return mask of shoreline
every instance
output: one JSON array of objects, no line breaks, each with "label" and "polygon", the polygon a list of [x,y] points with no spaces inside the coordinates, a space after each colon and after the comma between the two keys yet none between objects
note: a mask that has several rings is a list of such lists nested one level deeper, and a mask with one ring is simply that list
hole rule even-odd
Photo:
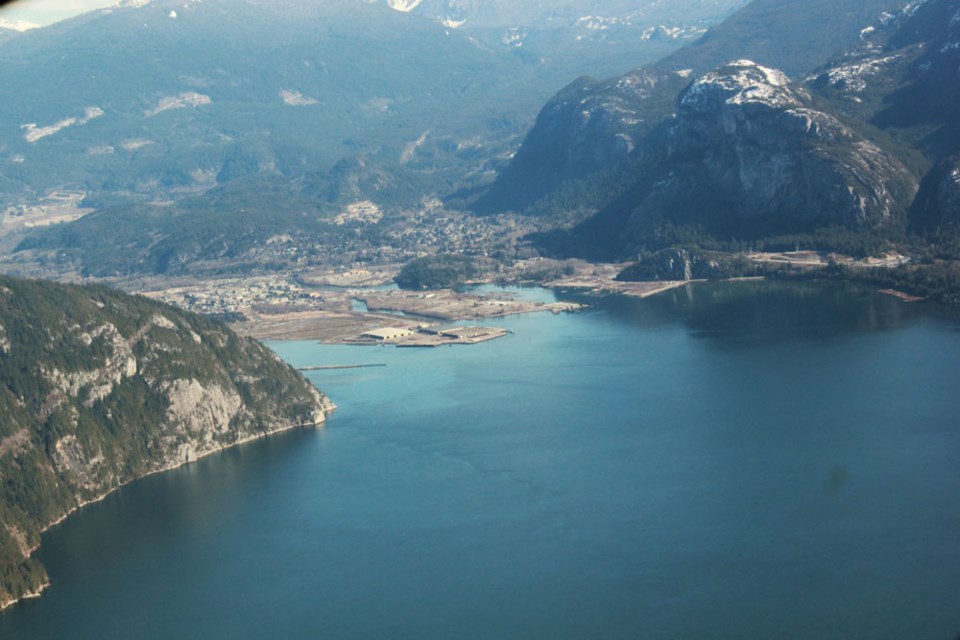
[{"label": "shoreline", "polygon": [[[555,314],[576,311],[589,307],[589,303],[558,302],[548,303],[526,303],[494,297],[486,299],[503,304],[502,308],[477,311],[462,300],[459,307],[439,309],[432,306],[436,296],[450,294],[449,290],[417,292],[391,292],[390,296],[397,299],[381,304],[373,303],[369,311],[362,312],[315,310],[296,311],[278,315],[266,315],[230,325],[237,333],[263,341],[289,341],[312,340],[331,345],[347,345],[368,344],[356,338],[371,329],[393,327],[416,330],[428,322],[473,323],[487,319],[497,319],[547,311]],[[585,296],[620,295],[628,298],[645,299],[691,285],[713,282],[752,282],[787,279],[768,275],[739,276],[727,278],[629,282],[616,280],[608,273],[589,275],[576,275],[528,285],[545,290],[574,290]],[[904,302],[925,302],[928,298],[873,283],[864,283],[855,278],[843,278],[847,282],[865,284],[879,293],[895,297]],[[805,279],[818,279],[813,271]],[[415,295],[422,300],[409,300]],[[351,295],[357,297],[355,290]]]},{"label": "shoreline", "polygon": [[[326,419],[336,410],[336,406],[328,399],[329,407],[324,409],[324,420],[313,423],[293,424],[242,438],[232,443],[208,450],[200,454],[195,458],[153,470],[142,475],[126,481],[112,488],[101,495],[79,503],[64,514],[48,524],[39,531],[41,536],[53,528],[61,524],[71,516],[85,507],[103,501],[111,495],[126,486],[151,476],[172,471],[197,462],[205,458],[224,451],[296,429],[320,429],[326,424]],[[39,598],[46,589],[52,586],[52,579],[34,590],[9,601],[0,603],[0,613],[22,601]],[[30,548],[27,558],[31,557],[40,547],[42,543]]]},{"label": "shoreline", "polygon": [[[289,424],[275,429],[249,435],[228,444],[217,446],[199,454],[194,458],[161,467],[128,480],[91,499],[79,502],[65,513],[40,529],[41,536],[62,523],[81,509],[104,500],[128,485],[151,476],[179,469],[225,451],[297,429],[322,429],[329,416],[336,411],[336,406],[328,400],[329,404],[323,411],[323,420],[311,423]],[[587,293],[620,295],[630,298],[644,299],[691,284],[695,284],[712,281],[703,279],[695,279],[683,281],[656,281],[628,282],[610,281],[609,286],[598,286],[584,282],[584,278],[576,279],[583,283],[564,282],[569,279],[533,285],[545,289],[588,289]],[[0,603],[0,614],[22,601],[39,599],[47,589],[53,586],[53,580],[48,580],[36,588],[15,598]],[[491,319],[549,311],[556,314],[561,312],[554,305],[567,304],[557,302],[522,311],[512,311],[486,316]],[[882,288],[874,285],[869,287],[880,294],[893,297],[907,303],[927,300],[893,288]],[[336,369],[350,369],[372,367],[385,367],[385,364],[360,364],[356,365],[322,365],[297,368],[302,372]],[[769,280],[768,276],[747,276],[716,280],[711,282],[744,282]],[[260,338],[254,335],[259,340],[272,340],[279,341],[308,339],[312,338]],[[42,545],[38,544],[29,549],[25,558],[31,557]],[[454,321],[468,321],[472,318],[458,318]],[[352,344],[338,341],[324,344]],[[856,279],[843,279],[847,282],[857,283]],[[434,346],[430,345],[401,345],[406,346]],[[587,308],[586,304],[577,308]]]},{"label": "shoreline", "polygon": [[[587,306],[582,304],[563,302],[544,303],[510,302],[514,307],[491,309],[476,314],[472,299],[461,303],[462,308],[435,315],[421,312],[415,313],[404,310],[404,316],[391,313],[392,307],[385,309],[378,308],[365,312],[349,312],[316,310],[285,314],[273,317],[261,316],[255,320],[231,324],[230,328],[240,335],[263,341],[288,341],[311,340],[333,345],[357,344],[356,339],[364,333],[376,328],[396,327],[415,330],[426,324],[435,324],[469,322],[473,323],[535,313],[549,312],[553,314],[578,311]],[[416,295],[430,295],[430,291]]]},{"label": "shoreline", "polygon": [[50,587],[52,583],[49,580],[32,591],[19,597],[19,598],[0,603],[0,612],[4,611],[8,608],[22,601],[37,599],[41,597],[44,591]]},{"label": "shoreline", "polygon": [[879,293],[897,298],[904,302],[908,302],[909,303],[922,301],[927,298],[910,294],[896,289],[885,288],[877,290]]}]

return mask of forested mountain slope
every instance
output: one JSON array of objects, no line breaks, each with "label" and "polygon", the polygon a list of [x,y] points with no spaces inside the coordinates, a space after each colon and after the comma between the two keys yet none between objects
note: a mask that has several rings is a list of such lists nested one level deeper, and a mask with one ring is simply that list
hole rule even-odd
[{"label": "forested mountain slope", "polygon": [[223,325],[143,298],[122,294],[103,287],[82,287],[0,277],[0,605],[42,588],[46,581],[45,570],[30,554],[39,543],[41,531],[80,506],[144,475],[176,467],[221,449],[291,427],[321,424],[334,406],[306,380],[258,342],[238,337]]}]

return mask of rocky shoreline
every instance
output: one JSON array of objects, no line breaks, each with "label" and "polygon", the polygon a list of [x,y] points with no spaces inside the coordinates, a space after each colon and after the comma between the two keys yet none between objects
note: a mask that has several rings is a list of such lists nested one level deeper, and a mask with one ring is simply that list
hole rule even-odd
[{"label": "rocky shoreline", "polygon": [[39,586],[36,590],[25,594],[16,599],[8,600],[4,602],[0,603],[0,612],[1,612],[14,605],[22,601],[40,598],[45,590],[52,585],[49,581]]},{"label": "rocky shoreline", "polygon": [[[230,444],[216,446],[200,453],[196,457],[156,469],[118,485],[95,498],[81,502],[64,514],[48,524],[41,530],[41,534],[64,522],[72,515],[85,507],[102,501],[120,489],[132,483],[151,476],[171,471],[196,462],[212,455],[243,445],[295,429],[320,428],[325,424],[326,418],[336,410],[336,405],[324,396],[323,411],[323,419],[313,423],[295,424],[264,431],[258,434],[243,437]],[[36,589],[20,596],[0,603],[0,612],[22,601],[39,598],[45,590],[51,586],[51,582],[47,581]],[[30,549],[30,554],[36,551],[41,545],[37,545]]]}]

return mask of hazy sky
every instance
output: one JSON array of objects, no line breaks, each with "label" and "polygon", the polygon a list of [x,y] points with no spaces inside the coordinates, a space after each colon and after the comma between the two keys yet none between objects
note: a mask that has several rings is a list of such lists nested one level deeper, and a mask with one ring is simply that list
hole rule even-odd
[{"label": "hazy sky", "polygon": [[87,11],[116,4],[118,0],[16,0],[5,3],[0,9],[0,18],[9,21],[25,21],[43,25],[58,21]]}]

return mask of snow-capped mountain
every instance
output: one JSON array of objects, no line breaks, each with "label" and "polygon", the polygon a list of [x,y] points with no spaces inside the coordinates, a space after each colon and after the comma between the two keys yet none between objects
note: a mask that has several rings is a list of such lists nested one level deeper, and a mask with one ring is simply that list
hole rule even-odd
[{"label": "snow-capped mountain", "polygon": [[750,239],[772,235],[807,232],[821,227],[843,227],[856,231],[873,231],[897,227],[905,220],[909,204],[917,190],[917,178],[896,156],[816,104],[811,93],[802,84],[791,81],[783,72],[748,60],[738,60],[698,77],[679,94],[674,118],[662,122],[645,139],[630,173],[630,185],[621,197],[571,232],[576,253],[621,258],[638,255],[663,224],[702,229],[716,237]]},{"label": "snow-capped mountain", "polygon": [[566,81],[583,74],[609,75],[635,67],[648,52],[657,51],[659,57],[703,34],[706,30],[745,4],[747,0],[674,0],[668,3],[657,0],[482,0],[382,0],[395,10],[423,16],[436,21],[448,28],[466,32],[488,47],[508,51],[528,62],[562,66],[568,70]]},{"label": "snow-capped mountain", "polygon": [[897,158],[840,121],[834,114],[816,107],[809,92],[779,71],[748,60],[734,61],[696,79],[679,96],[675,119],[654,134],[653,144],[644,163],[643,186],[638,186],[626,220],[626,241],[665,218],[676,224],[699,224],[723,236],[751,237],[767,232],[787,233],[832,225],[866,229],[881,227],[901,219],[917,188],[916,180]]},{"label": "snow-capped mountain", "polygon": [[691,22],[728,14],[745,4],[742,0],[678,0],[669,4],[655,0],[557,0],[546,2],[542,0],[385,0],[390,7],[398,11],[407,12],[413,11],[440,20],[471,28],[490,28],[520,26],[544,28],[558,28],[592,20],[595,28],[609,28],[618,24],[655,24],[659,21],[687,20]]},{"label": "snow-capped mountain", "polygon": [[7,30],[19,32],[30,31],[28,30],[39,28],[39,25],[34,23],[22,20],[10,20],[0,17],[0,30]]},{"label": "snow-capped mountain", "polygon": [[[859,43],[861,30],[883,13],[903,5],[901,0],[809,0],[801,3],[784,0],[755,0],[695,41],[647,69],[640,69],[604,82],[582,81],[564,90],[547,103],[518,153],[490,190],[478,203],[480,211],[521,210],[561,188],[567,182],[588,179],[592,174],[610,170],[641,151],[645,138],[660,121],[673,116],[678,93],[691,81],[725,63],[742,58],[801,77],[828,61],[835,52]],[[637,78],[659,77],[655,88],[638,93],[635,89]]]}]

